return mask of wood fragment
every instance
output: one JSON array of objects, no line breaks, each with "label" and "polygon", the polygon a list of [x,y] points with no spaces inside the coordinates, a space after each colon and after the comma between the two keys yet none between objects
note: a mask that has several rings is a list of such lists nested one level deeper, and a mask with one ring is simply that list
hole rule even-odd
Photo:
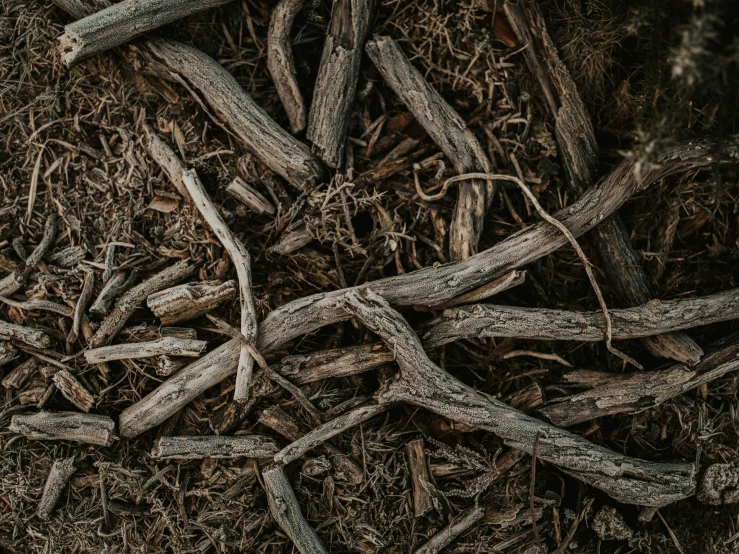
[{"label": "wood fragment", "polygon": [[710,465],[701,477],[697,498],[700,502],[710,505],[717,505],[734,504],[739,502],[739,464],[735,461],[732,463],[718,463]]},{"label": "wood fragment", "polygon": [[51,214],[46,221],[44,228],[44,232],[41,240],[30,256],[26,260],[25,264],[26,268],[25,271],[27,272],[36,267],[41,261],[52,245],[57,233],[59,218],[56,214]]},{"label": "wood fragment", "polygon": [[407,462],[410,476],[413,495],[413,502],[414,516],[419,517],[433,509],[433,501],[428,489],[430,485],[431,481],[428,469],[428,464],[424,450],[424,443],[423,439],[416,439],[407,443],[405,447]]},{"label": "wood fragment", "polygon": [[120,330],[133,313],[149,295],[171,286],[194,273],[196,268],[184,259],[172,265],[126,292],[116,303],[115,307],[102,323],[90,342],[90,348],[97,348],[108,344]]},{"label": "wood fragment", "polygon": [[15,272],[13,272],[0,280],[0,296],[7,297],[12,295],[22,288],[25,281],[23,275]]},{"label": "wood fragment", "polygon": [[7,389],[13,388],[19,390],[22,386],[34,372],[38,369],[39,365],[36,359],[32,357],[17,366],[6,375],[2,381],[3,387]]},{"label": "wood fragment", "polygon": [[290,32],[294,18],[299,13],[303,6],[304,0],[280,0],[271,11],[267,40],[267,66],[280,99],[290,122],[292,133],[297,133],[303,130],[306,124],[306,111],[305,104],[296,79],[296,73],[290,37]]},{"label": "wood fragment", "polygon": [[313,530],[304,518],[296,497],[282,466],[277,465],[266,470],[262,474],[264,484],[272,517],[292,541],[301,554],[327,554],[327,551]]},{"label": "wood fragment", "polygon": [[88,304],[92,298],[95,280],[93,271],[88,271],[85,275],[82,289],[75,308],[72,327],[67,339],[68,343],[75,343],[78,337],[83,316]]},{"label": "wood fragment", "polygon": [[83,246],[70,246],[54,253],[49,256],[48,262],[52,265],[64,268],[71,268],[78,265],[85,257],[87,253],[87,249]]},{"label": "wood fragment", "polygon": [[165,355],[195,357],[199,356],[207,346],[207,342],[202,340],[184,339],[173,337],[166,337],[153,341],[112,345],[88,350],[84,353],[87,363],[92,364],[104,363],[116,360],[144,358]]},{"label": "wood fragment", "polygon": [[90,408],[94,405],[94,400],[92,396],[72,374],[65,369],[61,369],[53,374],[53,381],[58,390],[62,393],[64,397],[84,412],[89,412]]},{"label": "wood fragment", "polygon": [[21,434],[31,440],[66,440],[102,446],[107,446],[112,442],[115,425],[112,419],[106,416],[68,412],[57,412],[41,411],[34,414],[12,416],[9,428],[11,432]]},{"label": "wood fragment", "polygon": [[[256,312],[252,295],[251,259],[248,251],[241,241],[232,233],[205,190],[195,171],[186,171],[183,175],[183,181],[194,203],[229,255],[237,272],[240,293],[241,323],[241,332],[248,341],[252,343],[256,341],[258,330]],[[240,355],[234,391],[234,400],[238,402],[247,402],[249,394],[249,385],[253,370],[254,360],[246,347],[242,347]]]},{"label": "wood fragment", "polygon": [[73,317],[75,311],[69,306],[46,300],[40,299],[33,299],[23,302],[16,301],[5,297],[0,296],[0,302],[19,309],[32,311],[34,310],[54,312],[67,317]]},{"label": "wood fragment", "polygon": [[7,342],[0,342],[0,366],[3,366],[17,358],[18,354],[17,350],[11,343]]},{"label": "wood fragment", "polygon": [[[514,270],[509,273],[482,286],[470,292],[438,305],[429,306],[436,310],[446,309],[457,306],[481,301],[524,283],[526,275],[526,271]],[[421,305],[418,307],[427,307]]]},{"label": "wood fragment", "polygon": [[149,156],[160,166],[175,188],[183,198],[189,200],[189,194],[182,179],[182,175],[187,168],[180,158],[175,153],[159,136],[150,126],[143,124],[144,138],[143,144]]},{"label": "wood fragment", "polygon": [[428,359],[419,340],[403,318],[370,289],[346,292],[343,301],[344,309],[394,348],[400,371],[397,377],[376,394],[379,403],[408,402],[458,422],[492,432],[503,439],[508,446],[531,453],[536,440],[538,458],[558,466],[562,470],[602,490],[619,501],[639,505],[663,505],[688,497],[694,493],[696,468],[694,464],[650,462],[621,455],[526,415],[487,395],[482,394],[452,377]]},{"label": "wood fragment", "polygon": [[242,423],[251,412],[260,398],[256,395],[252,395],[246,403],[242,403],[233,401],[228,402],[223,406],[214,412],[209,419],[209,426],[216,435],[223,435],[234,429],[241,423]]},{"label": "wood fragment", "polygon": [[273,253],[283,255],[287,255],[296,251],[305,246],[313,240],[312,236],[304,225],[296,228],[284,235],[277,244],[269,250]]},{"label": "wood fragment", "polygon": [[414,554],[437,554],[441,551],[460,535],[466,532],[482,519],[485,514],[484,508],[476,506],[466,510],[462,513],[430,539],[426,544],[415,550]]},{"label": "wood fragment", "polygon": [[52,466],[44,487],[43,493],[38,505],[37,512],[38,517],[43,520],[48,520],[64,489],[69,480],[76,470],[74,457],[69,457],[55,460]]},{"label": "wood fragment", "polygon": [[170,325],[194,319],[212,310],[223,302],[235,298],[237,291],[235,281],[230,280],[223,283],[216,281],[206,281],[195,283],[189,283],[173,287],[150,295],[147,299],[147,306],[161,321],[162,325]]},{"label": "wood fragment", "polygon": [[275,367],[275,371],[286,377],[290,378],[297,386],[329,378],[345,377],[365,372],[394,361],[394,354],[381,343],[373,343],[353,347],[328,350],[305,355],[295,355],[283,357],[280,363]]},{"label": "wood fragment", "polygon": [[167,355],[162,355],[158,357],[156,374],[160,376],[169,376],[181,369],[189,363],[189,361],[182,359],[175,359]]},{"label": "wood fragment", "polygon": [[[452,163],[458,173],[482,172],[489,173],[494,169],[477,139],[462,119],[412,65],[395,41],[388,37],[375,37],[367,42],[366,51],[385,80]],[[469,180],[459,185],[457,202],[450,230],[449,247],[452,261],[464,260],[478,252],[478,244],[482,232],[485,213],[494,195],[493,183],[479,180]]]},{"label": "wood fragment", "polygon": [[108,280],[103,287],[100,293],[88,311],[94,314],[100,314],[107,315],[113,302],[127,289],[127,285],[132,284],[132,280],[128,278],[125,271],[116,271]]},{"label": "wood fragment", "polygon": [[333,3],[332,14],[314,87],[312,102],[308,118],[307,138],[311,141],[319,157],[328,165],[335,168],[342,165],[348,127],[351,120],[351,111],[353,106],[363,50],[374,8],[375,0],[338,0]]},{"label": "wood fragment", "polygon": [[48,348],[51,344],[51,340],[49,336],[42,331],[28,327],[17,325],[0,320],[0,340],[15,340],[39,348]]},{"label": "wood fragment", "polygon": [[277,443],[270,437],[262,435],[241,435],[237,436],[168,436],[157,439],[152,449],[151,456],[158,459],[190,459],[213,458],[219,459],[244,457],[251,458],[271,458],[279,449]]},{"label": "wood fragment", "polygon": [[248,207],[259,214],[265,214],[273,215],[275,212],[275,208],[269,200],[239,177],[237,177],[226,187],[226,193],[238,200]]},{"label": "wood fragment", "polygon": [[174,2],[167,0],[136,0],[136,2],[119,2],[93,14],[65,26],[65,33],[59,37],[61,58],[68,67],[84,59],[129,42],[143,33],[190,15],[225,4],[231,0],[178,0]]}]

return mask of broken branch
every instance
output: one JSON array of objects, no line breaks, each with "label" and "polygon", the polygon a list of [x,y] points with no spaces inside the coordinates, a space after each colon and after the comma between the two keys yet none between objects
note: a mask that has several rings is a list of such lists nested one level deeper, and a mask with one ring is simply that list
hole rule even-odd
[{"label": "broken branch", "polygon": [[84,354],[88,364],[97,364],[117,360],[142,358],[166,355],[196,357],[200,355],[207,345],[206,341],[201,340],[185,339],[174,337],[164,337],[154,341],[113,345],[87,350]]}]

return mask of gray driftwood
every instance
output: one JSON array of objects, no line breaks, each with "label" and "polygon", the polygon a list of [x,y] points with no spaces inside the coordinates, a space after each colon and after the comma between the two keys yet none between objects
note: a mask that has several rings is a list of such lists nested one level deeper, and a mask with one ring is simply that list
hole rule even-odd
[{"label": "gray driftwood", "polygon": [[[598,148],[591,120],[568,69],[560,59],[556,48],[550,37],[543,17],[535,0],[520,0],[516,2],[506,1],[504,5],[507,16],[520,42],[527,46],[523,51],[530,69],[539,82],[555,120],[555,133],[570,184],[575,193],[580,194],[594,183],[598,162]],[[625,307],[635,306],[644,304],[654,297],[649,280],[630,241],[628,232],[618,214],[614,213],[595,228],[592,234],[596,249],[600,255],[610,284],[613,288],[619,302]],[[653,355],[688,363],[697,363],[703,353],[700,347],[689,337],[681,332],[644,338],[643,343]]]},{"label": "gray driftwood", "polygon": [[65,26],[65,33],[59,37],[60,47],[63,60],[68,67],[84,59],[126,43],[143,33],[196,13],[225,4],[231,0],[138,0],[119,2],[84,18]]},{"label": "gray driftwood", "polygon": [[431,480],[429,473],[428,464],[424,450],[424,443],[423,439],[416,439],[407,443],[405,449],[408,468],[411,479],[411,485],[413,496],[413,508],[415,517],[419,517],[433,509],[433,501],[429,491]]},{"label": "gray driftwood", "polygon": [[[388,37],[375,37],[367,42],[366,51],[385,80],[452,163],[458,173],[482,172],[490,173],[493,168],[481,145],[462,119],[435,89],[431,87],[421,74],[410,62],[395,41]],[[451,260],[464,260],[478,252],[478,243],[482,232],[485,213],[493,197],[493,183],[479,180],[468,180],[459,184],[458,198],[450,228],[449,248]]]},{"label": "gray driftwood", "polygon": [[143,144],[148,154],[162,169],[178,192],[186,199],[189,199],[189,195],[182,179],[182,175],[187,168],[175,153],[158,135],[150,126],[143,124],[144,138]]},{"label": "gray driftwood", "polygon": [[117,271],[110,277],[93,303],[89,310],[91,313],[107,315],[111,306],[120,295],[124,292],[131,281],[128,277],[126,271]]},{"label": "gray driftwood", "polygon": [[[346,313],[339,305],[340,298],[348,291],[370,288],[394,305],[405,306],[419,304],[438,305],[478,288],[518,267],[531,263],[565,245],[568,241],[560,231],[547,222],[541,222],[517,233],[487,250],[466,260],[437,267],[431,267],[394,277],[381,279],[360,287],[316,294],[290,302],[272,311],[260,324],[257,349],[265,356],[294,338],[348,318]],[[720,147],[710,141],[686,143],[664,150],[659,157],[660,165],[643,169],[638,179],[633,161],[625,160],[597,185],[586,192],[579,201],[556,214],[575,237],[583,234],[619,207],[634,193],[665,177],[681,171],[703,167],[726,158],[735,162],[739,161],[739,137],[734,136]],[[122,436],[133,437],[162,422],[204,391],[232,375],[237,365],[239,348],[237,341],[231,340],[182,370],[121,414],[120,431]]]},{"label": "gray driftwood", "polygon": [[108,344],[112,339],[123,327],[133,313],[149,295],[171,286],[191,275],[195,271],[195,267],[185,260],[174,264],[129,290],[117,301],[115,307],[102,323],[90,342],[90,348],[97,348]]},{"label": "gray driftwood", "polygon": [[205,281],[180,285],[152,294],[147,299],[147,306],[161,321],[162,325],[170,325],[193,319],[211,311],[220,304],[235,297],[237,292],[236,284],[232,279],[223,283],[216,281]]},{"label": "gray driftwood", "polygon": [[484,509],[478,506],[475,506],[466,510],[460,514],[451,522],[434,535],[429,541],[415,551],[414,554],[438,554],[456,538],[470,529],[484,517],[485,513]]},{"label": "gray driftwood", "polygon": [[240,457],[257,458],[272,458],[279,450],[277,443],[270,437],[262,435],[241,435],[239,436],[189,436],[185,437],[173,436],[161,437],[155,443],[151,453],[152,457],[168,459],[172,458],[185,459],[218,458],[236,458]]},{"label": "gray driftwood", "polygon": [[90,444],[106,446],[112,442],[115,425],[112,419],[106,416],[69,412],[55,412],[41,411],[34,414],[12,416],[9,431],[23,435],[32,440],[67,440]]},{"label": "gray driftwood", "polygon": [[31,357],[17,366],[6,375],[2,381],[3,387],[7,389],[13,388],[16,389],[20,389],[21,387],[34,372],[38,369],[39,365],[35,358]]},{"label": "gray driftwood", "polygon": [[44,487],[43,493],[38,505],[37,512],[38,517],[44,520],[48,520],[62,493],[65,487],[72,475],[76,470],[74,463],[74,457],[69,457],[55,460],[52,466]]},{"label": "gray driftwood", "polygon": [[278,243],[270,249],[271,252],[283,255],[288,255],[305,246],[313,240],[313,237],[307,229],[305,225],[300,225],[293,229],[283,235]]},{"label": "gray driftwood", "polygon": [[353,106],[364,44],[371,23],[375,0],[337,0],[333,3],[331,19],[315,84],[312,102],[308,118],[307,138],[311,141],[319,157],[328,165],[335,168],[343,164],[345,144]]},{"label": "gray driftwood", "polygon": [[112,345],[88,350],[84,352],[87,363],[96,364],[117,360],[153,357],[164,355],[195,357],[199,356],[208,344],[202,340],[185,339],[174,337],[164,337],[153,341]]},{"label": "gray driftwood", "polygon": [[264,486],[266,491],[271,514],[273,518],[302,554],[328,554],[320,540],[305,519],[301,511],[296,497],[283,468],[278,465],[265,470],[262,475]]},{"label": "gray driftwood", "polygon": [[83,286],[75,307],[71,331],[66,339],[70,343],[76,342],[79,334],[83,316],[86,309],[93,296],[94,290],[95,277],[93,271],[87,271],[85,274]]},{"label": "gray driftwood", "polygon": [[[428,324],[429,331],[423,335],[427,346],[439,346],[461,338],[515,337],[536,340],[557,340],[598,341],[604,338],[605,321],[602,312],[585,312],[504,306],[487,304],[478,304],[445,310],[441,316]],[[644,337],[739,318],[739,289],[733,289],[716,294],[700,297],[651,302],[642,306],[631,308],[609,310],[612,326],[613,340]]]},{"label": "gray driftwood", "polygon": [[65,369],[60,369],[54,373],[52,379],[56,387],[63,395],[69,401],[84,412],[89,412],[90,408],[94,405],[94,400],[91,394],[85,388],[70,372]]},{"label": "gray driftwood", "polygon": [[438,310],[481,301],[524,283],[526,275],[525,271],[514,270],[509,273],[484,285],[479,288],[440,304],[431,306],[420,305],[416,307]]},{"label": "gray driftwood", "polygon": [[343,297],[342,306],[394,349],[400,372],[391,382],[376,394],[379,403],[407,402],[424,408],[458,423],[489,431],[499,436],[509,446],[531,454],[536,441],[538,458],[556,465],[564,471],[602,490],[619,501],[632,504],[661,506],[687,497],[694,493],[696,467],[689,463],[654,463],[624,456],[594,444],[581,437],[559,429],[520,412],[492,397],[481,393],[459,381],[438,367],[427,357],[419,340],[405,320],[382,299],[370,290],[348,291]]},{"label": "gray driftwood", "polygon": [[394,355],[382,343],[373,343],[346,348],[342,348],[316,352],[312,354],[285,356],[276,367],[276,371],[289,379],[297,385],[301,385],[329,378],[345,377],[365,372],[391,362],[394,360]]},{"label": "gray driftwood", "polygon": [[290,122],[292,132],[297,133],[305,128],[306,122],[306,111],[305,104],[296,79],[296,73],[290,37],[290,32],[294,18],[302,8],[304,0],[280,0],[271,11],[267,42],[267,66],[283,106]]},{"label": "gray driftwood", "polygon": [[51,340],[49,336],[42,331],[28,327],[17,325],[0,320],[0,340],[13,340],[21,342],[37,348],[48,348],[51,344]]},{"label": "gray driftwood", "polygon": [[275,212],[275,208],[269,200],[239,177],[237,177],[226,187],[226,192],[231,196],[235,198],[259,214],[265,214],[273,215]]}]

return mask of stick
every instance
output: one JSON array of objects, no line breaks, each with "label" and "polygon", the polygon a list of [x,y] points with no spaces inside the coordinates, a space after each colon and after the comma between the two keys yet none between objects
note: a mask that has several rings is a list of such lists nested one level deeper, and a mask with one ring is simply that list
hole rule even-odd
[{"label": "stick", "polygon": [[[360,290],[369,286],[391,304],[402,306],[419,304],[438,305],[482,286],[516,268],[532,262],[566,244],[566,238],[547,222],[542,222],[517,233],[484,252],[463,261],[378,280],[368,285],[318,294],[296,300],[272,311],[260,324],[257,349],[264,355],[274,352],[282,345],[299,336],[347,318],[345,311],[339,307],[339,298],[349,290]],[[710,142],[691,142],[667,149],[660,155],[661,165],[642,170],[638,179],[633,161],[625,159],[598,185],[587,191],[579,201],[556,214],[575,237],[583,234],[625,202],[631,194],[648,186],[656,181],[679,171],[707,166],[713,160],[722,160],[722,155],[739,162],[739,137],[733,136],[732,141],[719,146]],[[237,365],[239,346],[233,339],[179,372],[140,401],[123,411],[120,420],[121,436],[133,437],[160,423],[207,389],[232,375]]]},{"label": "stick", "polygon": [[13,388],[16,389],[20,389],[27,380],[38,368],[39,364],[35,358],[30,358],[17,366],[6,375],[2,381],[3,387],[7,389]]},{"label": "stick", "polygon": [[50,301],[41,299],[33,299],[23,302],[16,301],[5,297],[0,296],[0,302],[19,309],[33,311],[31,310],[50,311],[68,317],[74,317],[74,310],[68,306]]},{"label": "stick", "polygon": [[51,339],[47,334],[41,331],[27,327],[13,324],[0,320],[0,339],[5,340],[14,340],[22,342],[38,348],[48,348],[51,344]]},{"label": "stick", "polygon": [[34,414],[13,416],[8,429],[12,432],[24,435],[31,440],[67,440],[96,445],[107,446],[111,444],[115,425],[112,419],[106,416],[76,413],[77,412],[55,412],[41,411]]},{"label": "stick", "polygon": [[431,480],[428,469],[427,459],[424,450],[424,443],[423,439],[417,439],[407,443],[405,449],[412,487],[414,516],[418,518],[434,508],[432,498],[428,491]]},{"label": "stick", "polygon": [[538,433],[537,452],[538,458],[558,466],[564,471],[602,490],[619,501],[639,505],[664,505],[692,495],[695,487],[695,465],[683,463],[656,463],[623,456],[526,415],[487,395],[482,394],[459,381],[433,364],[426,355],[420,342],[404,319],[381,298],[370,290],[348,291],[344,296],[343,307],[393,348],[401,371],[390,384],[375,395],[379,403],[408,402],[454,421],[489,431],[499,436],[508,446],[531,453]]},{"label": "stick", "polygon": [[[241,332],[250,343],[256,341],[258,331],[256,311],[254,306],[252,294],[251,262],[249,253],[240,240],[236,238],[223,219],[205,190],[195,171],[185,171],[183,175],[183,181],[193,201],[228,253],[236,269],[239,283],[241,315]],[[234,400],[238,402],[247,402],[249,393],[249,384],[252,375],[254,361],[247,348],[242,346],[239,362],[234,393]]]},{"label": "stick", "polygon": [[241,435],[239,436],[198,436],[178,437],[172,436],[159,438],[155,443],[151,453],[152,457],[159,459],[191,459],[214,458],[220,459],[244,457],[253,458],[271,458],[280,450],[273,438],[261,435]]},{"label": "stick", "polygon": [[260,193],[241,179],[240,177],[236,177],[226,188],[226,193],[235,198],[259,214],[267,214],[271,215],[275,214],[275,209],[271,202]]},{"label": "stick", "polygon": [[338,0],[333,3],[332,14],[315,84],[308,120],[307,138],[312,142],[319,157],[328,165],[335,168],[340,166],[343,161],[347,133],[358,80],[363,47],[369,29],[375,2],[371,0]]},{"label": "stick", "polygon": [[99,295],[93,303],[89,310],[91,313],[107,315],[111,305],[128,287],[132,283],[132,279],[128,279],[125,271],[116,271],[105,284]]},{"label": "stick", "polygon": [[[575,84],[566,67],[559,58],[557,50],[549,36],[543,16],[534,0],[522,0],[516,3],[506,1],[504,7],[509,20],[521,43],[528,46],[523,50],[530,69],[539,82],[555,119],[555,134],[572,189],[579,194],[594,183],[598,160],[598,148],[592,124]],[[628,233],[618,214],[614,213],[596,228],[593,234],[596,249],[601,255],[609,282],[613,287],[619,302],[625,307],[646,304],[653,296],[649,280],[631,244]],[[700,347],[685,334],[677,333],[671,335],[647,338],[642,342],[654,356],[670,358],[686,363],[697,363],[702,354]]]},{"label": "stick", "polygon": [[[426,324],[429,331],[423,335],[425,345],[435,347],[463,338],[515,337],[536,340],[560,340],[593,341],[602,340],[605,322],[602,312],[585,312],[479,304],[445,310],[441,317]],[[612,324],[612,335],[614,339],[628,339],[655,335],[739,318],[739,288],[715,294],[693,298],[681,298],[659,302],[654,301],[645,305],[632,308],[609,310]]]},{"label": "stick", "polygon": [[63,61],[68,67],[84,59],[129,42],[137,36],[177,20],[199,12],[225,4],[231,0],[136,0],[136,2],[119,2],[91,15],[65,26],[65,33],[58,38]]},{"label": "stick", "polygon": [[38,505],[37,512],[38,517],[43,520],[48,520],[64,489],[67,483],[76,469],[74,462],[74,457],[69,457],[55,460],[46,481],[44,488],[43,493]]},{"label": "stick", "polygon": [[[397,44],[390,37],[377,37],[367,42],[366,51],[385,80],[452,163],[457,173],[492,172],[493,168],[482,147],[462,119],[430,85],[413,66]],[[493,184],[480,181],[467,181],[458,188],[458,198],[450,229],[449,247],[452,260],[464,260],[477,253],[485,213],[494,195]]]},{"label": "stick", "polygon": [[509,273],[482,286],[466,294],[461,295],[439,305],[429,306],[435,310],[440,310],[481,301],[524,283],[526,276],[526,271],[513,270]]},{"label": "stick", "polygon": [[24,273],[28,273],[39,264],[52,245],[58,229],[59,217],[55,214],[51,214],[46,221],[44,228],[44,232],[41,240],[37,246],[31,254],[26,260]]},{"label": "stick", "polygon": [[0,367],[12,361],[17,358],[18,354],[17,350],[11,343],[5,342],[0,342]]},{"label": "stick", "polygon": [[437,554],[440,552],[461,534],[467,531],[483,518],[485,511],[480,507],[476,506],[463,512],[450,523],[442,529],[425,544],[416,550],[413,554]]},{"label": "stick", "polygon": [[72,343],[76,342],[79,334],[81,322],[86,308],[92,298],[95,279],[93,271],[88,271],[85,275],[83,286],[75,308],[74,313],[72,328],[67,338],[68,343]]},{"label": "stick", "polygon": [[290,37],[290,32],[294,18],[303,7],[304,0],[280,0],[270,13],[270,20],[267,41],[267,66],[271,75],[280,99],[290,122],[292,133],[297,133],[305,128],[306,120],[306,108],[296,78],[296,73]]},{"label": "stick", "polygon": [[160,166],[176,189],[185,199],[190,200],[189,195],[182,179],[182,175],[187,169],[185,165],[175,153],[159,136],[149,125],[143,124],[144,139],[143,144],[149,156]]},{"label": "stick", "polygon": [[184,260],[169,267],[126,292],[117,302],[114,308],[102,323],[90,342],[90,348],[97,348],[108,344],[112,339],[122,328],[133,313],[149,295],[171,286],[194,273],[196,268]]},{"label": "stick", "polygon": [[169,376],[185,366],[188,363],[184,360],[178,359],[174,359],[167,355],[163,355],[159,357],[156,371],[157,375],[164,376]]},{"label": "stick", "polygon": [[79,382],[70,372],[65,369],[60,369],[54,373],[52,379],[57,388],[63,395],[66,398],[78,408],[85,412],[89,412],[90,408],[94,405],[94,400],[92,396]]},{"label": "stick", "polygon": [[272,517],[292,541],[301,554],[328,554],[320,540],[305,519],[301,511],[293,490],[281,466],[273,466],[262,473],[265,488]]},{"label": "stick", "polygon": [[196,357],[200,355],[207,345],[206,341],[201,340],[185,339],[174,337],[166,337],[153,341],[113,345],[87,350],[84,354],[88,364],[98,364],[116,360],[144,358],[166,355]]},{"label": "stick", "polygon": [[205,281],[197,283],[190,283],[177,286],[152,294],[146,299],[147,306],[161,321],[162,325],[171,325],[194,319],[212,310],[223,302],[232,299],[236,294],[236,283],[232,279],[223,283],[216,281]]}]

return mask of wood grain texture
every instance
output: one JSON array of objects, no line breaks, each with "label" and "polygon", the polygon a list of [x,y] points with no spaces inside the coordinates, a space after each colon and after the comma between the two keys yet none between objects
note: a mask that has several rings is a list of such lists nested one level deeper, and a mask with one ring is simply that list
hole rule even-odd
[{"label": "wood grain texture", "polygon": [[91,349],[84,352],[85,360],[90,364],[103,363],[116,360],[154,357],[164,355],[196,357],[206,348],[207,342],[202,340],[184,339],[176,337],[164,337],[157,340],[113,345]]},{"label": "wood grain texture", "polygon": [[31,357],[11,370],[2,380],[2,384],[4,388],[8,389],[12,388],[16,389],[20,389],[30,376],[38,369],[39,365],[35,358]]},{"label": "wood grain texture", "polygon": [[238,176],[226,187],[226,193],[238,200],[251,209],[259,214],[265,214],[274,215],[276,210],[272,203],[260,193]]},{"label": "wood grain texture", "polygon": [[35,414],[19,415],[14,415],[8,429],[12,432],[20,434],[32,440],[65,440],[103,446],[107,446],[112,442],[115,425],[112,419],[106,416],[69,412],[55,412],[41,411]]},{"label": "wood grain texture", "polygon": [[408,468],[411,479],[411,486],[413,497],[413,508],[415,517],[419,517],[433,509],[433,501],[428,489],[432,483],[428,468],[428,464],[424,450],[424,443],[423,439],[415,439],[407,443],[405,447],[405,451]]},{"label": "wood grain texture", "polygon": [[160,320],[163,325],[171,325],[194,319],[209,312],[222,303],[235,297],[237,292],[235,281],[230,280],[223,283],[219,281],[206,281],[183,284],[163,290],[148,296],[146,302],[147,306]]},{"label": "wood grain texture", "polygon": [[329,378],[345,377],[365,372],[391,362],[394,360],[394,355],[380,342],[351,347],[320,351],[311,354],[287,356],[282,359],[275,369],[280,374],[288,378],[297,385],[301,385]]},{"label": "wood grain texture", "polygon": [[48,348],[51,344],[51,340],[49,336],[42,331],[35,329],[10,323],[0,320],[0,339],[8,341],[15,340],[37,348]]},{"label": "wood grain texture", "polygon": [[196,13],[228,3],[232,0],[125,0],[111,5],[97,12],[65,26],[65,32],[59,38],[62,59],[66,65],[70,66],[84,59],[129,42],[136,37],[151,30]]},{"label": "wood grain texture", "polygon": [[88,270],[85,274],[83,285],[80,295],[77,300],[74,311],[72,327],[67,338],[68,343],[75,343],[79,335],[84,313],[89,303],[92,299],[94,291],[95,277],[94,272]]},{"label": "wood grain texture", "polygon": [[143,124],[142,127],[144,134],[143,144],[149,156],[159,165],[175,188],[184,198],[189,200],[189,194],[185,185],[182,179],[183,173],[188,169],[176,153],[159,136],[149,125]]},{"label": "wood grain texture", "polygon": [[38,517],[43,520],[48,520],[64,489],[69,480],[76,470],[75,461],[74,457],[68,457],[55,460],[48,475],[37,510]]},{"label": "wood grain texture", "polygon": [[61,392],[63,396],[78,408],[84,412],[88,412],[94,404],[94,400],[92,396],[78,380],[70,372],[65,369],[60,369],[54,373],[52,379],[57,389]]},{"label": "wood grain texture", "polygon": [[17,358],[18,354],[17,350],[11,343],[7,342],[0,342],[0,366],[3,366]]},{"label": "wood grain texture", "polygon": [[333,3],[331,19],[314,88],[313,97],[308,119],[307,137],[313,144],[314,150],[327,165],[335,168],[342,165],[348,128],[350,122],[364,45],[369,30],[374,8],[375,0],[337,0]]},{"label": "wood grain texture", "polygon": [[191,459],[214,458],[220,459],[245,457],[250,458],[272,458],[279,450],[277,443],[270,437],[262,435],[240,435],[238,436],[189,436],[185,437],[173,436],[162,437],[156,440],[151,453],[152,457],[159,459]]},{"label": "wood grain texture", "polygon": [[[385,80],[452,163],[458,173],[482,172],[489,173],[494,169],[477,139],[467,127],[465,122],[413,66],[395,41],[388,37],[375,37],[366,43],[366,52]],[[478,252],[478,244],[483,228],[483,220],[494,193],[492,181],[468,180],[459,184],[458,198],[450,228],[449,248],[452,261],[464,260]]]}]

